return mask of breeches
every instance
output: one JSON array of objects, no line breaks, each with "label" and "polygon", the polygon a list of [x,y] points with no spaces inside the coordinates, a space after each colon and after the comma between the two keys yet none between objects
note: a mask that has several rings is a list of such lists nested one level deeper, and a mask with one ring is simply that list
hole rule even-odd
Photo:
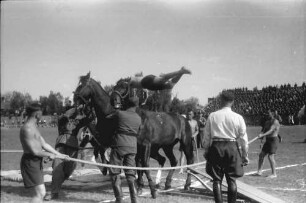
[{"label": "breeches", "polygon": [[[123,166],[134,167],[136,166],[135,159],[136,154],[133,152],[134,153],[128,152],[130,151],[123,147],[121,148],[113,148],[111,152],[110,159],[110,164],[113,165]],[[110,174],[113,175],[118,175],[121,173],[121,169],[115,168],[110,168]],[[135,176],[136,172],[135,170],[128,169],[124,169],[124,171],[126,175]]]},{"label": "breeches", "polygon": [[243,176],[244,173],[242,165],[242,161],[236,142],[219,141],[217,142],[213,142],[211,147],[209,148],[208,155],[207,163],[206,167],[206,171],[213,179],[218,181],[222,181],[224,175],[229,179],[235,178]]},{"label": "breeches", "polygon": [[[55,159],[54,161],[53,159],[52,168],[53,168],[52,177],[51,192],[54,193],[58,193],[60,189],[63,182],[71,176],[77,165],[77,163],[72,161],[66,161],[59,159]],[[78,154],[78,151],[74,149],[65,147],[60,147],[56,149],[61,153],[68,155],[73,158],[77,158]]]}]

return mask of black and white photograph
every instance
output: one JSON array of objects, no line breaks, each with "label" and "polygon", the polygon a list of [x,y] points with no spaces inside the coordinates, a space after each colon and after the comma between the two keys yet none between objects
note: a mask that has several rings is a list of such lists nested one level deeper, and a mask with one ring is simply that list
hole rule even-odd
[{"label": "black and white photograph", "polygon": [[114,202],[151,203],[212,202],[249,203],[302,203],[306,201],[306,155],[306,118],[305,114],[306,96],[306,1],[300,0],[78,0],[3,0],[1,4],[1,56],[0,60],[1,90],[1,202],[44,202],[99,203]]}]

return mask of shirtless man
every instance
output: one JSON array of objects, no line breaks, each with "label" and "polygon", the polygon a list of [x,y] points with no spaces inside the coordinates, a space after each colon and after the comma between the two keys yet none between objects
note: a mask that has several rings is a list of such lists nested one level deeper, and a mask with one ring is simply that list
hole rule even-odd
[{"label": "shirtless man", "polygon": [[24,153],[23,154],[20,165],[21,169],[21,175],[22,175],[25,188],[30,188],[34,191],[34,195],[30,202],[43,202],[43,199],[46,193],[43,176],[43,165],[42,163],[43,157],[47,157],[51,159],[59,158],[64,159],[69,156],[62,154],[58,152],[52,147],[48,144],[45,141],[37,128],[37,123],[41,118],[42,113],[40,105],[37,103],[33,103],[26,108],[26,112],[28,117],[26,121],[20,130],[20,139]]},{"label": "shirtless man", "polygon": [[136,77],[132,77],[129,84],[131,88],[142,88],[155,91],[155,90],[159,90],[172,89],[174,86],[180,79],[184,74],[191,74],[191,71],[187,69],[183,66],[180,70],[165,74],[161,74],[160,76],[150,75],[143,77],[142,73],[134,75]]},{"label": "shirtless man", "polygon": [[280,125],[279,121],[273,116],[275,116],[275,112],[269,111],[269,120],[266,121],[264,127],[263,132],[262,132],[258,135],[258,139],[266,136],[266,141],[259,156],[258,167],[258,171],[256,175],[261,176],[262,174],[262,170],[265,156],[268,155],[268,157],[270,164],[272,172],[272,175],[268,176],[270,178],[275,178],[277,177],[275,167],[276,164],[274,156],[276,152],[278,143],[277,142],[277,138],[279,133]]}]

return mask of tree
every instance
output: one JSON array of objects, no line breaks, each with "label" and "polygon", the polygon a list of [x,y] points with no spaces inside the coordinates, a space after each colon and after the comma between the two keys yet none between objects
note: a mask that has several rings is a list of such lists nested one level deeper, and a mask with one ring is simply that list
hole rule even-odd
[{"label": "tree", "polygon": [[50,91],[50,93],[48,97],[48,109],[49,107],[48,112],[50,114],[55,114],[53,113],[61,114],[63,110],[63,97],[60,92],[55,93],[52,91]]},{"label": "tree", "polygon": [[43,115],[46,115],[50,113],[49,110],[50,110],[48,106],[48,97],[44,96],[40,96],[39,101],[41,104]]},{"label": "tree", "polygon": [[185,108],[188,108],[186,109],[191,110],[195,112],[197,111],[197,107],[199,106],[199,99],[195,97],[192,97],[186,100],[185,101]]},{"label": "tree", "polygon": [[12,95],[10,99],[10,108],[15,112],[18,114],[22,112],[22,111],[32,100],[31,96],[27,93],[24,94],[17,91],[13,91]]}]

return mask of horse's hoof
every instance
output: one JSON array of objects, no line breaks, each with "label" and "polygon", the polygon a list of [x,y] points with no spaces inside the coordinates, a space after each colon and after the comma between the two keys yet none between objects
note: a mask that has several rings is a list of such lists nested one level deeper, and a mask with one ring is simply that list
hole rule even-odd
[{"label": "horse's hoof", "polygon": [[104,168],[102,171],[102,173],[104,176],[107,175],[107,168]]},{"label": "horse's hoof", "polygon": [[156,190],[152,191],[151,190],[151,195],[153,199],[156,199]]},{"label": "horse's hoof", "polygon": [[184,186],[184,190],[186,191],[190,191],[191,190],[190,186]]},{"label": "horse's hoof", "polygon": [[137,190],[137,194],[138,196],[142,194],[142,188],[138,188]]},{"label": "horse's hoof", "polygon": [[164,186],[166,187],[163,189],[168,190],[172,187],[170,186]]},{"label": "horse's hoof", "polygon": [[156,190],[157,189],[160,189],[160,184],[159,183],[155,185]]}]

